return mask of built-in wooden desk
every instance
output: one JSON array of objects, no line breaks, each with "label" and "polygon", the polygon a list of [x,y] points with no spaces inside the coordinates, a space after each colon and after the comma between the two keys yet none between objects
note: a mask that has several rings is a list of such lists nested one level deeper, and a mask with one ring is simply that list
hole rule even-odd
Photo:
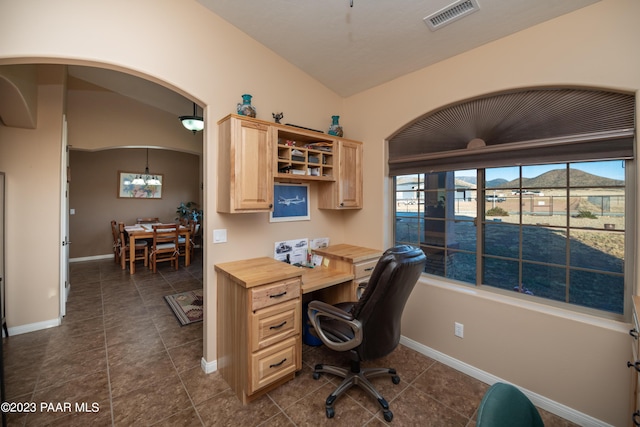
[{"label": "built-in wooden desk", "polygon": [[353,273],[333,269],[331,268],[319,266],[314,268],[302,268],[302,281],[301,288],[303,294],[308,294],[312,292],[324,289],[345,283],[350,283],[354,278]]},{"label": "built-in wooden desk", "polygon": [[217,282],[217,360],[219,372],[244,404],[295,377],[295,372],[302,368],[302,294],[331,302],[349,300],[355,277],[353,263],[346,267],[344,263],[330,260],[329,265],[312,268],[297,267],[266,257],[216,264]]}]

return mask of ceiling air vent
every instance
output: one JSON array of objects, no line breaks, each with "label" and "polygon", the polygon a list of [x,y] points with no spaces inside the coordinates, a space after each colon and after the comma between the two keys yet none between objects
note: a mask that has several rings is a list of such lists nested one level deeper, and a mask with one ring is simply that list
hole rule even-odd
[{"label": "ceiling air vent", "polygon": [[443,27],[461,18],[479,10],[479,6],[477,0],[460,0],[428,16],[423,19],[429,28],[434,31]]}]

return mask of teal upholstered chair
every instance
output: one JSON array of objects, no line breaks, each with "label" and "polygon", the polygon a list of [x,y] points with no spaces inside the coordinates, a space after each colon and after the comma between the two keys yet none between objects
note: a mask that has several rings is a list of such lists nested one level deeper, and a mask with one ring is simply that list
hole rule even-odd
[{"label": "teal upholstered chair", "polygon": [[537,409],[533,404],[519,389],[512,385],[498,382],[492,385],[484,395],[479,407],[476,425],[478,427],[544,427],[544,424]]}]

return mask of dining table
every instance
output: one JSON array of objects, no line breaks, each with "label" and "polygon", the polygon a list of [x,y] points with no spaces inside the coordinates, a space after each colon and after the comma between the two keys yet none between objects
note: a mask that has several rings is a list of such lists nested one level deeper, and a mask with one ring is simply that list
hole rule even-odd
[{"label": "dining table", "polygon": [[[135,248],[135,242],[139,239],[153,239],[153,226],[158,224],[136,224],[134,225],[126,226],[124,227],[129,237],[129,248]],[[190,266],[190,228],[176,223],[178,227],[179,236],[183,236],[185,239],[185,266]],[[130,255],[129,264],[130,275],[135,273],[135,257]]]}]

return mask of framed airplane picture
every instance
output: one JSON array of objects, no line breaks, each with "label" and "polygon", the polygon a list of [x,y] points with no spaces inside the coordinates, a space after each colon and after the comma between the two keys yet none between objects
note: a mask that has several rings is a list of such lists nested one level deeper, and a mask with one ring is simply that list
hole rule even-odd
[{"label": "framed airplane picture", "polygon": [[310,219],[309,188],[309,184],[294,184],[274,183],[274,208],[270,215],[270,222],[301,221]]}]

